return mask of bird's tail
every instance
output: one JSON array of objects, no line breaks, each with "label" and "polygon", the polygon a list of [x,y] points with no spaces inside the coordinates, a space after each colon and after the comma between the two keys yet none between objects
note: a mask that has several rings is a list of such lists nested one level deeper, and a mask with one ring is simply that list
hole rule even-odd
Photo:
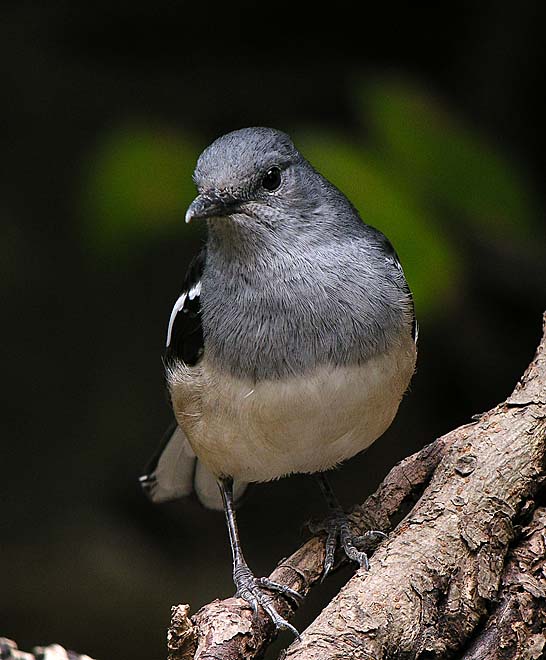
[{"label": "bird's tail", "polygon": [[[206,507],[211,509],[222,510],[223,506],[222,501],[215,476],[199,461],[192,449],[183,431],[175,422],[168,429],[158,449],[145,468],[144,473],[139,480],[145,492],[152,501],[156,503],[178,499],[189,495],[194,492],[201,503]],[[247,483],[235,482],[234,487],[234,496],[236,501],[241,497],[246,489]]]}]

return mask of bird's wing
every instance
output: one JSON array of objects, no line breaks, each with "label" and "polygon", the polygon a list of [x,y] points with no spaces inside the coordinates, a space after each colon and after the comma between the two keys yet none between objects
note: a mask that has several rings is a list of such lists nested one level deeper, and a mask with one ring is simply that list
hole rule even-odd
[{"label": "bird's wing", "polygon": [[206,258],[206,249],[203,249],[193,260],[190,265],[186,276],[181,294],[175,303],[170,316],[167,332],[165,355],[165,361],[167,365],[172,361],[180,360],[189,366],[195,365],[199,360],[203,352],[203,335],[201,321],[201,306],[200,302],[201,286],[201,280]]},{"label": "bird's wing", "polygon": [[413,296],[405,278],[403,268],[399,258],[393,246],[387,237],[378,230],[368,225],[368,229],[374,234],[375,239],[379,242],[380,248],[385,255],[385,259],[402,274],[404,286],[404,292],[408,297],[411,303],[412,317],[412,337],[417,345],[418,333],[418,326],[416,318]]},{"label": "bird's wing", "polygon": [[[150,499],[155,502],[170,500],[188,495],[193,491],[196,466],[196,458],[182,429],[174,421],[165,434],[157,450],[148,463],[140,480],[141,485]],[[199,360],[203,352],[203,336],[201,324],[200,294],[201,288],[201,278],[206,257],[204,249],[191,262],[184,281],[181,294],[175,303],[169,319],[164,360],[167,367],[173,362],[181,360],[188,365],[195,365]]]},{"label": "bird's wing", "polygon": [[[214,475],[197,459],[183,430],[174,421],[163,438],[158,449],[148,463],[140,480],[141,485],[150,499],[156,503],[180,498],[195,492],[200,502],[208,508],[222,509],[222,501]],[[183,286],[183,290],[173,307],[168,324],[165,357],[166,366],[175,361],[182,361],[189,366],[194,366],[199,362],[204,349],[200,304],[201,280],[206,258],[206,251],[204,248],[190,264]],[[237,483],[235,491],[235,498],[241,497],[247,484]]]}]

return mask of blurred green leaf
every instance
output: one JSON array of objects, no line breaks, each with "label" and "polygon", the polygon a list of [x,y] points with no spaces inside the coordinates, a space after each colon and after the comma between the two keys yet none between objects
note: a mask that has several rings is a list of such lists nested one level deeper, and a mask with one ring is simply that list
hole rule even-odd
[{"label": "blurred green leaf", "polygon": [[400,257],[420,315],[440,306],[458,284],[460,272],[458,255],[427,209],[418,200],[397,184],[396,180],[388,175],[388,169],[373,158],[359,146],[338,135],[332,135],[302,132],[297,138],[297,143],[302,152],[318,170],[338,187],[356,206],[365,222],[381,230],[392,242]]},{"label": "blurred green leaf", "polygon": [[452,212],[443,220],[470,221],[470,227],[502,237],[522,238],[531,236],[538,217],[537,206],[532,194],[517,170],[505,157],[485,142],[481,136],[454,120],[435,99],[407,82],[390,79],[380,79],[365,87],[360,99],[365,109],[372,134],[376,138],[378,148],[390,158],[393,171],[403,182],[427,199]]},{"label": "blurred green leaf", "polygon": [[90,245],[103,252],[122,252],[138,244],[145,245],[145,240],[152,236],[169,232],[175,224],[182,226],[185,210],[195,194],[191,176],[200,150],[195,141],[182,134],[167,129],[128,125],[113,131],[100,142],[90,161],[84,192],[84,211],[86,240]]}]

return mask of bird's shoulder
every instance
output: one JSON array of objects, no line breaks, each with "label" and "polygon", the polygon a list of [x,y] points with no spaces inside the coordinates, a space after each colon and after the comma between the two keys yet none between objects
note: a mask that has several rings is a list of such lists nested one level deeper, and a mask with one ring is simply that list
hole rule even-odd
[{"label": "bird's shoulder", "polygon": [[408,298],[411,304],[412,324],[412,336],[415,342],[417,342],[418,332],[418,326],[416,318],[413,296],[405,276],[401,261],[394,247],[391,242],[381,231],[370,225],[362,223],[362,232],[368,245],[376,252],[376,254],[386,267],[387,276]]},{"label": "bird's shoulder", "polygon": [[393,267],[403,274],[402,266],[399,257],[390,240],[379,230],[372,226],[360,221],[359,233],[362,243],[365,244],[368,250],[372,250],[378,258],[384,261],[389,267]]},{"label": "bird's shoulder", "polygon": [[166,364],[179,359],[191,367],[198,362],[202,355],[204,347],[203,334],[201,318],[201,281],[206,262],[207,253],[206,246],[191,260],[182,286],[182,290],[171,311],[167,332],[165,355]]}]

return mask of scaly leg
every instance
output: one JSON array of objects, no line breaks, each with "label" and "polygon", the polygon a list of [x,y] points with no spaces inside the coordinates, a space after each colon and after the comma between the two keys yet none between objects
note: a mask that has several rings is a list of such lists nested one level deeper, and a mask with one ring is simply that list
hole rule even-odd
[{"label": "scaly leg", "polygon": [[219,479],[218,483],[222,497],[228,530],[233,560],[233,578],[236,588],[236,595],[247,601],[251,606],[256,615],[260,604],[277,629],[288,629],[299,639],[299,634],[296,628],[278,614],[273,605],[270,596],[263,591],[265,589],[279,593],[290,598],[298,604],[303,596],[297,592],[284,585],[272,581],[267,578],[256,578],[248,566],[243,556],[238,531],[233,502],[233,479],[227,477]]}]

